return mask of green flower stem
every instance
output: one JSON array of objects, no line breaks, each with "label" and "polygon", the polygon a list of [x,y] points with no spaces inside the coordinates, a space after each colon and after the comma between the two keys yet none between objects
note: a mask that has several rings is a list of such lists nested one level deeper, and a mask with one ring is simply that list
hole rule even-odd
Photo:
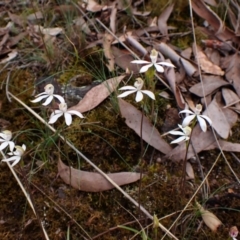
[{"label": "green flower stem", "polygon": [[182,177],[180,185],[180,188],[183,195],[184,195],[185,190],[186,176],[186,169],[187,159],[187,155],[190,144],[191,139],[193,130],[197,122],[197,119],[196,116],[192,123],[190,127],[191,127],[192,130],[191,131],[190,136],[188,141],[186,141],[186,150],[184,160],[183,162]]},{"label": "green flower stem", "polygon": [[[146,81],[145,80],[146,89],[147,89],[153,92],[154,94],[155,92],[155,88],[156,82],[154,80],[155,72],[156,72],[154,67],[152,67],[145,73],[145,77]],[[155,104],[154,101],[151,101],[151,118],[153,121],[154,117],[154,108]]]}]

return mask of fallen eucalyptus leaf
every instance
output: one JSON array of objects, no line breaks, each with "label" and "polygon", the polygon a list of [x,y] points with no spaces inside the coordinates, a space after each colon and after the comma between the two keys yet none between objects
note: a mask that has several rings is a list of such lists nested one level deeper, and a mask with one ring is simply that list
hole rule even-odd
[{"label": "fallen eucalyptus leaf", "polygon": [[105,33],[103,39],[103,46],[104,54],[108,62],[106,65],[111,73],[111,71],[114,71],[114,57],[111,51],[111,45],[113,41],[113,36],[111,34],[107,33]]},{"label": "fallen eucalyptus leaf", "polygon": [[173,10],[174,4],[169,5],[166,9],[165,7],[164,11],[161,14],[158,19],[158,26],[161,33],[163,35],[168,38],[168,29],[167,22]]},{"label": "fallen eucalyptus leaf", "polygon": [[[89,192],[100,192],[108,190],[115,188],[114,187],[106,178],[99,173],[82,171],[65,165],[59,158],[58,163],[58,171],[59,175],[63,181],[67,184],[71,185],[74,188],[82,191]],[[110,178],[116,183],[120,186],[138,181],[140,179],[141,175],[140,173],[128,172],[121,172],[117,173],[107,174],[109,178]]]},{"label": "fallen eucalyptus leaf", "polygon": [[[185,107],[185,102],[182,96],[181,92],[176,84],[176,76],[174,68],[170,68],[165,71],[164,70],[164,74],[169,83],[170,86],[173,92],[178,106],[182,109],[186,108]],[[169,61],[169,60],[165,62],[167,62],[172,63]]]},{"label": "fallen eucalyptus leaf", "polygon": [[230,89],[228,88],[222,88],[222,95],[225,102],[226,106],[223,107],[225,108],[231,106],[235,104],[239,104],[240,100],[240,99],[237,94]]},{"label": "fallen eucalyptus leaf", "polygon": [[219,97],[216,95],[214,99],[212,101],[208,106],[207,111],[206,109],[203,113],[203,115],[207,115],[212,121],[212,126],[221,137],[225,139],[228,138],[231,128],[236,122],[238,118],[238,117],[237,113],[236,113],[230,109],[226,108],[223,108],[223,106],[218,99]]},{"label": "fallen eucalyptus leaf", "polygon": [[[194,85],[189,89],[191,93],[193,93],[198,96],[202,97],[206,96],[210,94],[214,91],[222,86],[229,85],[229,83],[228,82],[223,80],[220,76],[208,76],[203,75],[203,80],[201,84],[201,82]],[[204,88],[204,92],[203,90]]]},{"label": "fallen eucalyptus leaf", "polygon": [[[151,123],[147,117],[143,116],[143,120],[142,117],[142,112],[136,109],[134,106],[119,98],[118,101],[121,114],[125,119],[126,124],[138,134],[138,136],[141,136],[141,127],[142,129],[142,139],[150,145],[161,152],[165,154],[169,153],[170,150],[171,152],[171,146],[164,140],[162,138],[158,131]],[[142,123],[142,128],[141,126]]]},{"label": "fallen eucalyptus leaf", "polygon": [[86,112],[96,107],[112,93],[123,79],[126,76],[124,75],[116,77],[107,80],[88,91],[82,100],[76,105],[70,108],[69,110],[76,110],[82,113]]},{"label": "fallen eucalyptus leaf", "polygon": [[232,84],[236,91],[239,97],[240,97],[240,77],[239,79],[240,73],[240,57],[238,54],[234,54],[224,58],[223,62],[222,63],[222,68],[223,68],[227,69],[224,71],[226,72],[225,76],[228,81]]}]

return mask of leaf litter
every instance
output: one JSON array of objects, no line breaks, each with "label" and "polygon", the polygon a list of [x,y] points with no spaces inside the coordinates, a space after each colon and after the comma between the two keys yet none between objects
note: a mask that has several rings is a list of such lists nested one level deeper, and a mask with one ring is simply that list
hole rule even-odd
[{"label": "leaf litter", "polygon": [[[238,20],[239,4],[235,1],[231,1],[227,13],[233,28],[228,27],[218,14],[207,4],[216,5],[215,1],[192,0],[192,6],[195,13],[205,21],[206,25],[197,27],[208,39],[200,39],[204,46],[196,45],[188,46],[187,50],[174,46],[169,42],[176,36],[184,36],[185,33],[175,33],[177,28],[170,27],[168,22],[175,8],[174,4],[167,6],[150,24],[143,27],[136,16],[146,19],[150,12],[139,10],[137,5],[127,1],[127,4],[113,2],[108,5],[91,0],[80,2],[77,6],[61,5],[54,8],[57,20],[74,9],[77,18],[73,21],[79,29],[84,26],[83,32],[86,36],[85,46],[79,46],[79,51],[83,52],[87,49],[99,48],[103,51],[105,58],[105,64],[109,72],[124,72],[115,77],[110,77],[97,86],[91,88],[79,103],[71,108],[82,113],[95,109],[113,93],[116,94],[116,89],[126,76],[126,72],[136,75],[139,71],[139,66],[129,63],[136,58],[149,60],[148,56],[152,46],[160,52],[161,58],[176,65],[176,69],[171,68],[156,76],[162,78],[164,82],[169,84],[168,92],[160,91],[168,98],[174,97],[178,108],[183,110],[190,101],[194,107],[196,103],[202,102],[206,111],[202,113],[210,117],[213,122],[212,126],[219,141],[217,142],[210,126],[204,134],[198,125],[192,132],[191,144],[188,149],[187,160],[202,152],[220,148],[224,151],[235,152],[240,152],[240,144],[228,140],[233,134],[232,129],[237,124],[240,108],[239,55],[238,51],[240,43]],[[45,52],[44,46],[56,48],[62,44],[61,38],[66,34],[66,29],[56,26],[45,27],[41,22],[44,18],[44,13],[40,11],[24,17],[8,11],[9,23],[14,23],[17,31],[13,32],[13,27],[2,27],[0,32],[2,37],[0,48],[1,64],[7,64],[20,59],[18,48],[27,37],[33,45]],[[158,127],[133,104],[128,103],[122,99],[118,99],[119,107],[121,115],[125,120],[126,125],[136,133],[140,137],[148,144],[160,153],[162,158],[175,162],[179,162],[185,158],[186,146],[184,142],[176,146],[170,146],[168,137],[163,137],[159,132]],[[58,165],[59,175],[66,184],[70,184],[74,188],[89,192],[97,192],[112,189],[112,185],[105,180],[102,176],[96,173],[87,172],[66,166],[60,159]],[[123,173],[119,172],[109,176],[119,185],[126,184],[139,180],[140,174],[131,172]],[[204,222],[214,231],[221,225],[221,221],[209,211],[197,204]],[[125,25],[124,33],[118,29],[120,16],[127,13],[132,13],[139,29],[132,29]],[[109,27],[113,34],[110,34],[95,26],[97,22],[89,12],[96,14],[97,18]],[[197,179],[194,167],[188,161],[186,171],[189,180]],[[69,42],[75,45],[76,39],[69,37]],[[52,62],[48,61],[47,67],[51,66]],[[197,64],[200,64],[201,77]],[[84,14],[81,18],[82,10]]]}]

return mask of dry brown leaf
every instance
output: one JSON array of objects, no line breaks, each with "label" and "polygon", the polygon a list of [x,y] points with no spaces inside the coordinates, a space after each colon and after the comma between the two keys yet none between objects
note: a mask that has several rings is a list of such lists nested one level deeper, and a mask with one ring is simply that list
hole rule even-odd
[{"label": "dry brown leaf", "polygon": [[98,12],[104,10],[108,9],[107,8],[107,6],[103,6],[97,3],[96,1],[92,0],[83,0],[84,4],[81,5],[85,8],[86,8],[87,11],[94,12]]},{"label": "dry brown leaf", "polygon": [[222,65],[223,68],[226,68],[225,72],[226,72],[225,76],[228,81],[233,85],[239,97],[240,97],[240,77],[239,79],[240,73],[240,57],[238,54],[234,54],[224,58]]},{"label": "dry brown leaf", "polygon": [[200,212],[202,218],[204,222],[212,231],[216,231],[217,229],[222,223],[214,214],[209,211],[204,209],[197,201],[196,203],[197,207]]},{"label": "dry brown leaf", "polygon": [[[114,187],[106,178],[99,173],[82,171],[65,165],[59,158],[58,163],[58,173],[61,178],[65,183],[70,185],[74,188],[82,191],[89,192],[100,192],[108,190],[115,188]],[[141,175],[140,173],[126,172],[121,172],[117,173],[108,174],[106,175],[114,181],[114,182],[120,186],[135,182],[139,180]]]},{"label": "dry brown leaf", "polygon": [[219,99],[220,96],[216,95],[218,96],[215,96],[211,103],[208,106],[207,111],[206,109],[203,113],[203,115],[207,115],[212,121],[212,126],[221,137],[225,139],[228,138],[231,128],[236,122],[238,118],[238,116],[235,112],[230,109],[226,108],[224,108]]},{"label": "dry brown leaf", "polygon": [[115,4],[111,11],[110,20],[110,28],[113,33],[117,32],[116,31],[116,22],[117,8]]},{"label": "dry brown leaf", "polygon": [[[179,108],[184,109],[185,107],[185,102],[182,96],[181,92],[176,84],[176,80],[175,69],[173,68],[168,68],[165,72],[164,70],[164,74],[169,83],[170,86],[174,94],[176,100],[179,107]],[[166,61],[169,62],[171,61]]]},{"label": "dry brown leaf", "polygon": [[186,178],[189,180],[194,180],[195,178],[194,170],[193,169],[191,163],[187,161],[186,166],[186,172],[188,177]]},{"label": "dry brown leaf", "polygon": [[85,33],[90,35],[92,31],[90,29],[88,25],[88,22],[86,22],[83,16],[80,16],[78,17],[73,21],[78,28],[79,26],[79,30],[83,31]]},{"label": "dry brown leaf", "polygon": [[236,43],[237,44],[239,44],[239,38],[236,37],[235,33],[228,28],[224,26],[224,24],[221,19],[217,16],[217,14],[212,11],[211,8],[207,7],[203,1],[201,0],[192,0],[192,7],[196,14],[197,14],[205,20],[214,28],[214,32],[217,37],[223,41],[227,41],[230,39]]},{"label": "dry brown leaf", "polygon": [[148,53],[146,49],[141,45],[143,44],[140,44],[136,36],[133,37],[132,34],[130,35],[125,34],[127,35],[125,36],[128,43],[131,45],[137,50],[142,53],[143,56],[147,55]]},{"label": "dry brown leaf", "polygon": [[141,122],[142,116],[142,112],[136,109],[134,106],[119,98],[118,101],[121,114],[124,119],[125,117],[125,121],[127,125],[127,126],[134,130],[138,135],[139,136],[141,136],[141,123],[142,125],[142,139],[150,145],[161,152],[167,154],[170,150],[171,152],[171,146],[164,140],[162,138],[158,131],[151,123],[147,117],[143,116],[143,120]]},{"label": "dry brown leaf", "polygon": [[[193,51],[196,59],[197,57],[198,59],[198,61],[202,70],[206,73],[210,73],[210,74],[223,76],[224,75],[224,71],[218,66],[212,63],[201,49],[199,46],[195,46],[197,47],[193,47]],[[196,53],[196,49],[197,48],[197,51]]]},{"label": "dry brown leaf", "polygon": [[26,23],[26,19],[25,19],[21,16],[14,14],[13,14],[9,12],[8,11],[8,15],[12,22],[13,22],[18,25],[22,27],[24,27]]},{"label": "dry brown leaf", "polygon": [[181,56],[187,59],[190,59],[192,54],[192,49],[193,48],[189,47],[187,48],[182,51],[181,52]]},{"label": "dry brown leaf", "polygon": [[107,65],[109,72],[114,71],[114,57],[111,51],[111,45],[113,41],[113,39],[114,39],[112,35],[108,33],[105,33],[103,39],[103,46],[104,54],[108,62],[106,65]]},{"label": "dry brown leaf", "polygon": [[169,5],[165,10],[164,8],[164,10],[161,14],[158,19],[158,26],[159,30],[161,33],[163,35],[167,37],[168,37],[168,29],[167,22],[173,10],[174,4]]},{"label": "dry brown leaf", "polygon": [[218,144],[217,142],[212,143],[214,144],[209,145],[209,147],[205,150],[219,149],[219,145],[220,147],[223,151],[236,152],[240,152],[240,144],[238,143],[229,142],[224,140],[218,140]]},{"label": "dry brown leaf", "polygon": [[0,64],[4,64],[10,61],[15,58],[18,54],[19,53],[15,50],[12,50],[9,54],[8,52],[8,57],[5,58],[0,61]]},{"label": "dry brown leaf", "polygon": [[20,33],[19,34],[15,36],[10,38],[9,41],[8,46],[11,47],[16,45],[17,44],[29,34],[26,32],[22,32]]},{"label": "dry brown leaf", "polygon": [[238,104],[240,101],[240,99],[237,94],[230,89],[228,88],[222,88],[222,95],[226,105],[224,108],[231,106],[235,104]]},{"label": "dry brown leaf", "polygon": [[167,92],[166,91],[162,91],[159,93],[159,97],[160,96],[166,99],[172,99],[171,95]]},{"label": "dry brown leaf", "polygon": [[134,60],[133,55],[128,52],[129,51],[119,49],[119,48],[112,46],[111,48],[113,56],[114,56],[115,60],[115,64],[126,71],[128,69],[130,72],[137,73],[135,74],[139,73],[141,66],[137,65],[139,64],[134,64],[130,62]]},{"label": "dry brown leaf", "polygon": [[112,93],[123,79],[126,76],[124,75],[116,77],[107,80],[93,88],[89,91],[87,93],[81,101],[76,105],[70,108],[70,110],[76,110],[82,113],[86,112],[96,107]]},{"label": "dry brown leaf", "polygon": [[42,11],[38,11],[36,12],[35,12],[31,14],[28,15],[27,18],[28,21],[32,21],[42,19],[44,18],[43,15]]},{"label": "dry brown leaf", "polygon": [[0,44],[0,50],[2,50],[3,46],[6,44],[10,37],[10,36],[8,32],[2,37]]},{"label": "dry brown leaf", "polygon": [[148,11],[145,11],[141,12],[143,11],[139,11],[135,8],[132,8],[132,14],[136,15],[137,16],[147,16],[152,12]]},{"label": "dry brown leaf", "polygon": [[204,2],[208,4],[213,6],[217,6],[217,4],[215,0],[204,0]]},{"label": "dry brown leaf", "polygon": [[[203,81],[199,83],[194,85],[189,89],[191,93],[193,93],[198,96],[203,97],[208,95],[215,91],[217,89],[221,87],[229,84],[229,83],[225,81],[219,76],[215,76],[203,75],[202,79]],[[203,90],[204,88],[204,92]]]},{"label": "dry brown leaf", "polygon": [[162,42],[159,44],[154,45],[154,48],[162,53],[165,57],[170,59],[173,63],[174,64],[178,66],[178,67],[182,67],[183,66],[187,74],[187,75],[192,76],[196,74],[197,72],[197,67],[195,66],[191,63],[177,54],[175,51],[166,44]]},{"label": "dry brown leaf", "polygon": [[73,5],[67,4],[63,4],[58,6],[57,6],[53,8],[54,16],[57,17],[63,17],[68,15],[74,17],[72,16],[80,15],[80,10],[79,12],[78,8]]}]

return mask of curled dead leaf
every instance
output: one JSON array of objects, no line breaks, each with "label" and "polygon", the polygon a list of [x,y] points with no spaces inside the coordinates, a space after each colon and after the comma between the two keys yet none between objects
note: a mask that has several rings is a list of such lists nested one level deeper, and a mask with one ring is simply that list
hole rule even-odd
[{"label": "curled dead leaf", "polygon": [[[103,176],[99,173],[82,171],[65,165],[59,158],[58,163],[58,171],[59,175],[63,181],[67,184],[71,185],[74,188],[82,191],[89,192],[99,192],[109,190],[114,188],[114,186]],[[135,182],[139,180],[141,175],[140,173],[128,172],[121,172],[117,173],[107,174],[109,178],[110,178],[116,183],[120,186]]]},{"label": "curled dead leaf", "polygon": [[109,70],[110,71],[114,71],[114,57],[111,51],[111,45],[113,41],[113,36],[111,34],[107,33],[106,32],[103,38],[103,46],[104,54],[108,62],[107,64],[106,64]]},{"label": "curled dead leaf", "polygon": [[179,67],[183,66],[187,74],[187,75],[192,76],[196,74],[197,72],[197,67],[195,66],[189,61],[185,59],[180,56],[171,48],[165,43],[161,42],[160,44],[156,45],[154,45],[154,48],[163,54],[165,57],[170,59],[173,63]]},{"label": "curled dead leaf", "polygon": [[197,48],[193,47],[195,58],[198,58],[198,61],[202,70],[207,73],[211,73],[210,74],[223,76],[224,75],[224,71],[217,65],[216,65],[210,61],[203,51],[199,48],[201,47],[196,46],[196,47]]},{"label": "curled dead leaf", "polygon": [[222,223],[214,214],[209,211],[204,209],[197,201],[196,203],[197,207],[200,212],[202,218],[204,222],[212,231],[216,231],[217,229]]}]

